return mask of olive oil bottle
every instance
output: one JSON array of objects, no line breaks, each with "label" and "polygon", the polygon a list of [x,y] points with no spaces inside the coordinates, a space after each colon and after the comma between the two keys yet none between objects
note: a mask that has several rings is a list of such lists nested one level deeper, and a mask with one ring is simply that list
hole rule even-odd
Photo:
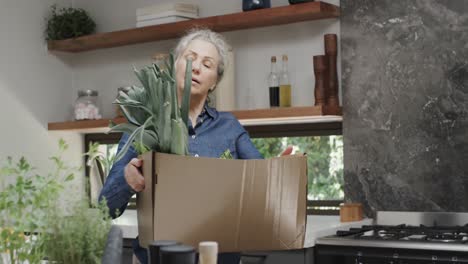
[{"label": "olive oil bottle", "polygon": [[280,76],[280,97],[279,104],[280,102],[280,107],[290,107],[291,105],[291,86],[289,73],[288,68],[288,59],[287,55],[283,55],[282,58],[282,70]]}]

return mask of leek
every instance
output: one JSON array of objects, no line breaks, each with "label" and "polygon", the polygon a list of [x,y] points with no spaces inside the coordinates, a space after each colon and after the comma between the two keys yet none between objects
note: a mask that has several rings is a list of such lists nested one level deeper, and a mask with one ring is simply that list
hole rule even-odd
[{"label": "leek", "polygon": [[190,104],[191,76],[192,60],[187,60],[185,79],[185,86],[182,97],[183,98],[180,108],[178,104],[173,54],[165,61],[166,69],[161,69],[155,64],[147,66],[142,69],[138,70],[134,68],[135,74],[143,87],[132,86],[127,93],[121,92],[113,103],[119,105],[128,123],[118,125],[110,123],[110,132],[123,132],[129,134],[128,140],[116,156],[116,160],[120,160],[133,144],[139,155],[147,151],[155,151],[183,155],[188,155],[188,130],[187,126],[189,121],[188,114]]}]

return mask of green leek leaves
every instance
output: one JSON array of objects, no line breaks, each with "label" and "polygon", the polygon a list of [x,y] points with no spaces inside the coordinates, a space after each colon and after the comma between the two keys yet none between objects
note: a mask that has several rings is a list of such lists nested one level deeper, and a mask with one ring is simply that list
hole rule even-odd
[{"label": "green leek leaves", "polygon": [[116,160],[120,160],[132,144],[139,154],[152,150],[160,152],[182,155],[188,155],[188,124],[189,120],[188,116],[190,103],[190,95],[192,74],[192,60],[187,60],[184,89],[182,97],[182,104],[180,108],[178,104],[177,91],[175,78],[174,61],[173,54],[165,61],[166,68],[162,69],[155,64],[147,66],[140,70],[134,69],[136,75],[143,87],[132,86],[128,92],[121,91],[114,103],[120,107],[128,123],[116,125],[110,122],[110,132],[123,132],[129,135],[128,140],[117,155]]}]

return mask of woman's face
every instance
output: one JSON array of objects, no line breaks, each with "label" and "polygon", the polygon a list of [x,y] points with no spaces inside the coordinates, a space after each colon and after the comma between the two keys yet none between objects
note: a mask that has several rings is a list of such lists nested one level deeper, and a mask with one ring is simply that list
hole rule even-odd
[{"label": "woman's face", "polygon": [[217,50],[215,46],[209,42],[202,40],[194,40],[188,44],[186,49],[176,62],[176,78],[179,95],[183,90],[184,86],[186,63],[188,58],[192,59],[192,71],[191,94],[193,96],[203,96],[207,95],[210,89],[213,89],[217,82],[217,72],[219,60],[220,58]]}]

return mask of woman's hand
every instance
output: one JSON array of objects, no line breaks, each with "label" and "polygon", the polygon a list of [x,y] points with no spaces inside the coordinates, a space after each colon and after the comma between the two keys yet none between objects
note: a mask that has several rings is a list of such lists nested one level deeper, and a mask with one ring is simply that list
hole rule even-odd
[{"label": "woman's hand", "polygon": [[124,170],[124,175],[127,182],[132,189],[136,192],[141,192],[145,187],[145,183],[144,178],[140,171],[140,169],[143,163],[143,161],[139,159],[135,158],[133,158],[126,166]]}]

